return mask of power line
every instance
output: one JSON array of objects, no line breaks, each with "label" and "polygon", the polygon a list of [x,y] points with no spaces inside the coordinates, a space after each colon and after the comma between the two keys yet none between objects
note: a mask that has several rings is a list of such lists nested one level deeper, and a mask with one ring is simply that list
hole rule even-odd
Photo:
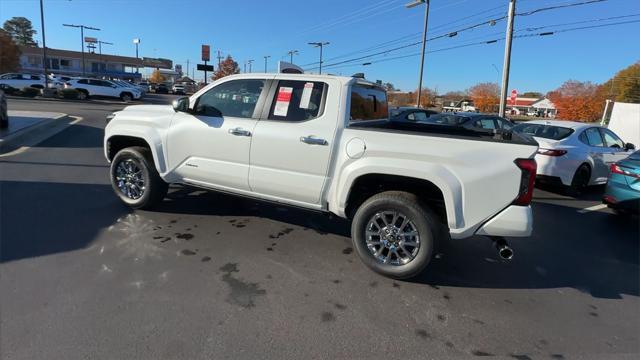
[{"label": "power line", "polygon": [[562,5],[548,6],[550,7],[541,8],[533,10],[526,12],[518,13],[515,15],[520,16],[527,16],[535,14],[541,12],[545,11],[558,9],[578,6],[591,4],[603,2],[609,0],[590,0],[588,1],[583,1],[581,2]]},{"label": "power line", "polygon": [[551,27],[562,26],[573,25],[587,23],[605,21],[625,18],[634,17],[640,16],[640,13],[636,13],[636,14],[617,16],[605,18],[599,18],[586,20],[567,23],[546,25],[544,26],[526,28],[517,30],[516,32],[529,31],[535,31]]},{"label": "power line", "polygon": [[[559,30],[550,32],[541,32],[533,34],[514,35],[514,38],[525,38],[545,36],[561,33],[581,30],[628,24],[633,23],[640,23],[640,20],[633,20],[607,24],[586,26]],[[503,37],[486,41],[482,41],[470,43],[427,51],[427,53],[433,53],[480,45],[487,44],[492,44],[506,39]],[[372,64],[375,64],[383,62],[412,57],[421,55],[419,52],[406,55],[383,59],[382,60],[368,61]],[[335,69],[339,68],[357,66],[362,66],[362,64],[347,64],[341,65],[331,64],[325,66],[328,68]]]}]

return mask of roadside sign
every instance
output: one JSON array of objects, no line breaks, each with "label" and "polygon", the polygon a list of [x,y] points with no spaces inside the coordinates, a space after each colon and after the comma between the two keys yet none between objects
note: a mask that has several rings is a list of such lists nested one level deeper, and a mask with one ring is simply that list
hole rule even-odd
[{"label": "roadside sign", "polygon": [[97,38],[93,37],[84,37],[84,41],[87,43],[96,43],[98,42]]},{"label": "roadside sign", "polygon": [[210,61],[210,46],[208,45],[202,45],[202,60],[206,62],[206,61]]},{"label": "roadside sign", "polygon": [[517,98],[518,93],[515,89],[511,91],[511,97],[510,95],[511,102],[515,104],[515,102]]},{"label": "roadside sign", "polygon": [[200,71],[207,71],[212,72],[213,70],[213,65],[197,64],[197,70]]}]

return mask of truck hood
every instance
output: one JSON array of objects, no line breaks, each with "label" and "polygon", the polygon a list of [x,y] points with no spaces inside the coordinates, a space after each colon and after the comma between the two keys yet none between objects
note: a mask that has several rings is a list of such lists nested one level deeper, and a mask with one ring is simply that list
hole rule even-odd
[{"label": "truck hood", "polygon": [[163,115],[174,114],[175,112],[173,109],[172,105],[132,105],[124,108],[121,112],[124,113],[138,112],[146,114],[150,116],[157,115]]}]

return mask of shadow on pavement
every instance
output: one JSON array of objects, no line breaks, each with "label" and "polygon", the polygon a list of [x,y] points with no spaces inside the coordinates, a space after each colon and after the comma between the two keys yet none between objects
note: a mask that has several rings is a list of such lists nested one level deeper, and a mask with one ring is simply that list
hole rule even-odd
[{"label": "shadow on pavement", "polygon": [[[569,200],[594,201],[598,201],[598,202],[602,200],[602,196],[605,190],[605,185],[599,185],[591,186],[587,187],[583,193],[576,197],[568,195],[566,187],[545,183],[536,183],[535,186],[538,189],[546,191],[554,194],[563,196],[562,200]],[[535,196],[536,199],[547,199],[560,200],[556,197],[545,197]]]},{"label": "shadow on pavement", "polygon": [[[550,204],[536,203],[534,207],[534,232],[531,238],[509,239],[515,253],[514,259],[508,262],[500,260],[490,240],[484,237],[475,237],[447,242],[441,249],[443,256],[432,262],[423,275],[411,281],[432,285],[483,288],[528,289],[561,288],[574,288],[596,297],[609,298],[620,298],[622,294],[640,296],[639,249],[639,229],[637,223],[608,214],[596,212],[580,214],[572,208]],[[350,237],[350,225],[348,221],[338,218],[332,219],[323,214],[205,191],[187,187],[177,187],[156,211],[175,213],[223,216],[258,216],[313,229],[319,233],[329,233],[346,237]]]},{"label": "shadow on pavement", "polygon": [[86,148],[103,147],[104,130],[96,127],[79,124],[75,124],[70,126],[63,131],[36,145],[35,147],[68,148]]},{"label": "shadow on pavement", "polygon": [[0,263],[81,249],[86,247],[93,241],[100,230],[109,226],[128,211],[113,194],[113,191],[109,185],[94,185],[59,183],[2,181],[0,185],[2,200],[0,204],[0,212],[2,216],[0,234]]},{"label": "shadow on pavement", "polygon": [[516,255],[510,262],[500,261],[490,241],[482,237],[451,241],[441,249],[445,256],[430,265],[426,272],[415,281],[426,284],[464,287],[534,289],[571,287],[599,298],[621,298],[622,294],[640,296],[640,289],[638,224],[610,214],[594,212],[580,215],[573,209],[556,205],[539,203],[534,205],[534,232],[531,238],[509,239]]},{"label": "shadow on pavement", "polygon": [[206,191],[186,186],[174,185],[164,202],[157,207],[154,211],[178,214],[189,214],[223,216],[253,216],[262,217],[303,227],[309,228],[321,234],[329,233],[346,237],[350,237],[350,225],[348,221],[337,217],[331,218],[323,213],[310,211],[289,206],[263,202],[247,198],[237,197],[220,193]]}]

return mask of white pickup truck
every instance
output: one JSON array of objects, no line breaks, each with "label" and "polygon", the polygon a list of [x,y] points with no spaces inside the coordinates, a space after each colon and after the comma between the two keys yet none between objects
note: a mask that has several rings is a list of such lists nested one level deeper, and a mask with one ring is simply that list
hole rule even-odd
[{"label": "white pickup truck", "polygon": [[150,208],[164,198],[171,182],[330,213],[351,220],[353,246],[365,264],[379,273],[396,278],[409,278],[419,273],[429,264],[439,241],[481,235],[493,236],[504,257],[512,256],[503,237],[527,237],[532,231],[532,213],[530,205],[536,171],[535,154],[538,146],[534,141],[508,133],[487,134],[446,126],[389,121],[386,94],[382,88],[361,78],[302,74],[241,74],[220,79],[191,96],[178,99],[172,105],[142,105],[130,106],[109,116],[104,139],[105,156],[111,163],[110,177],[114,192],[132,208]]}]

